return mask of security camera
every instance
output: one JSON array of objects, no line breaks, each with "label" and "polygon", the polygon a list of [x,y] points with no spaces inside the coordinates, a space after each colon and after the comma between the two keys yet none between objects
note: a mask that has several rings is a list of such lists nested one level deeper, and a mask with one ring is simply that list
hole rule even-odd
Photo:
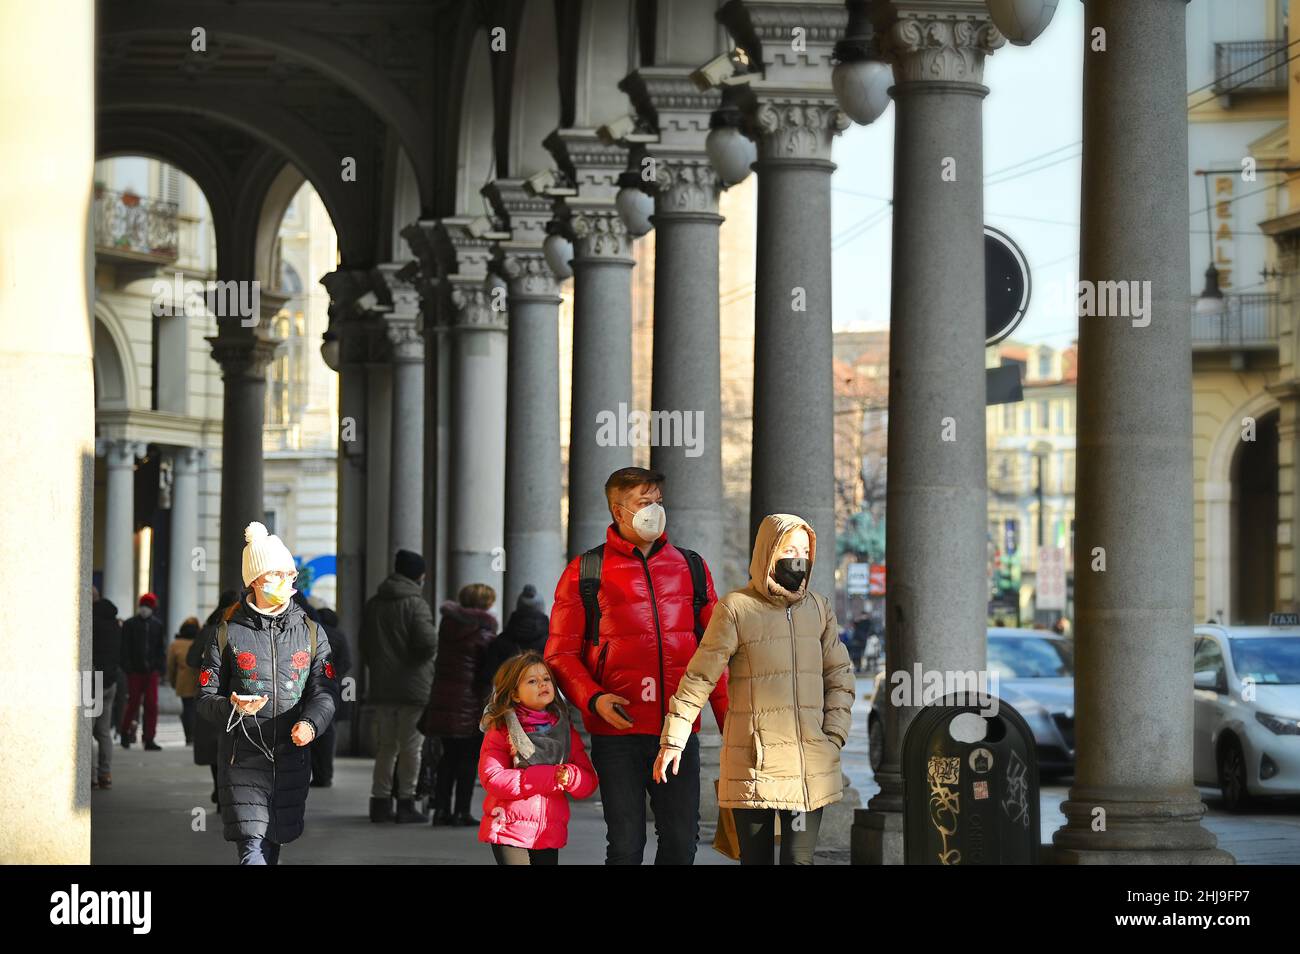
[{"label": "security camera", "polygon": [[636,131],[636,118],[628,113],[597,128],[597,135],[605,145],[612,145],[624,140]]},{"label": "security camera", "polygon": [[543,169],[524,180],[524,189],[535,197],[545,195],[556,183],[556,177],[554,171],[550,169]]},{"label": "security camera", "polygon": [[736,72],[736,65],[731,53],[727,52],[719,55],[694,71],[690,77],[700,92],[705,92],[721,84]]}]

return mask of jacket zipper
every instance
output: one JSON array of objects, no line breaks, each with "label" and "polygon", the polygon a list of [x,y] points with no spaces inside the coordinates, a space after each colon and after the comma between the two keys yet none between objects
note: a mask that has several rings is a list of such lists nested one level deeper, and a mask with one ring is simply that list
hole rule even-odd
[{"label": "jacket zipper", "polygon": [[[271,750],[273,756],[276,754],[278,739],[278,725],[276,712],[277,704],[278,664],[276,649],[276,627],[282,627],[282,619],[272,619],[270,632],[272,659],[272,722],[273,740]],[[276,785],[276,765],[273,757],[272,764],[272,780],[271,803],[269,807],[269,831],[274,831],[276,824],[275,799]],[[277,838],[271,837],[270,841],[275,842]]]},{"label": "jacket zipper", "polygon": [[796,728],[798,735],[798,746],[805,807],[810,804],[803,748],[802,730],[800,725],[801,713],[798,697],[797,681],[798,677],[797,668],[796,637],[792,619],[792,607],[787,605],[786,614],[789,626],[791,640],[792,678],[794,693]]},{"label": "jacket zipper", "polygon": [[635,552],[641,559],[649,591],[656,633],[659,669],[659,682],[658,693],[661,711],[661,720],[666,718],[666,702],[663,697],[666,689],[665,683],[662,636],[661,626],[657,608],[657,602],[648,566],[648,561],[638,548]]}]

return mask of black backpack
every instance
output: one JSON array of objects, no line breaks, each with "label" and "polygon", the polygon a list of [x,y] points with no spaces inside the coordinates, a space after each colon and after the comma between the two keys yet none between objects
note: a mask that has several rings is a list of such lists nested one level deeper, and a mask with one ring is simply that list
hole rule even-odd
[{"label": "black backpack", "polygon": [[[599,626],[601,614],[598,601],[604,546],[601,544],[583,553],[580,559],[579,589],[586,616],[585,639],[595,645],[599,645]],[[707,584],[703,560],[695,551],[677,547],[685,558],[691,574],[693,590],[694,631],[698,641],[703,635],[704,627],[701,621],[701,613],[708,601]]]}]

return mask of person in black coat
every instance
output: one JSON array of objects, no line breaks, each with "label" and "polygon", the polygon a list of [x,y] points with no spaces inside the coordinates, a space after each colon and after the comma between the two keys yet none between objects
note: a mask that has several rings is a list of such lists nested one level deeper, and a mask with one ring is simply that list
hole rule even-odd
[{"label": "person in black coat", "polygon": [[241,572],[249,591],[218,629],[218,638],[209,643],[200,676],[199,715],[219,727],[218,779],[224,838],[237,844],[241,864],[277,864],[281,846],[296,839],[303,831],[310,772],[307,746],[330,726],[336,708],[337,686],[328,635],[291,600],[297,569],[288,548],[256,521],[246,528]]},{"label": "person in black coat", "polygon": [[158,712],[158,684],[166,667],[167,637],[161,622],[155,615],[158,601],[153,592],[141,595],[136,615],[122,624],[121,665],[126,674],[129,696],[119,729],[122,746],[127,749],[135,739],[136,719],[142,701],[144,710],[143,742],[145,750],[156,751],[162,749],[154,742]]},{"label": "person in black coat", "polygon": [[549,630],[549,620],[544,611],[544,602],[533,584],[525,584],[517,600],[515,609],[501,634],[489,644],[486,659],[486,673],[492,678],[503,663],[516,655],[531,651],[543,654]]},{"label": "person in black coat", "polygon": [[[347,717],[344,713],[345,702],[340,698],[335,717],[326,731],[311,744],[312,787],[331,787],[334,770],[334,759],[336,740],[336,726],[339,721]],[[337,680],[341,686],[351,670],[351,658],[347,638],[338,628],[339,618],[332,609],[322,608],[316,611],[317,619],[328,636],[334,659]]]},{"label": "person in black coat", "polygon": [[102,680],[98,702],[100,709],[94,720],[92,734],[99,747],[97,760],[92,772],[92,788],[111,788],[111,775],[113,707],[117,691],[117,678],[121,654],[121,633],[115,604],[110,600],[99,597],[96,590],[92,607],[92,663],[97,679]]}]

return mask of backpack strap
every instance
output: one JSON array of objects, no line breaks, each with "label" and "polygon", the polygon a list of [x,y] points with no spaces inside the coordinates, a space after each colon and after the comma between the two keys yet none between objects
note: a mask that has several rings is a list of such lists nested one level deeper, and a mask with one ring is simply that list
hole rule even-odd
[{"label": "backpack strap", "polygon": [[583,553],[580,559],[579,570],[579,592],[585,610],[586,624],[584,638],[597,646],[599,642],[599,626],[601,615],[598,601],[604,545],[601,544]]},{"label": "backpack strap", "polygon": [[694,632],[698,640],[702,638],[704,630],[701,618],[703,608],[707,605],[708,597],[704,562],[698,553],[678,546],[679,551],[685,558],[691,575],[693,591]]},{"label": "backpack strap", "polygon": [[217,641],[219,648],[219,658],[224,655],[228,642],[228,627],[227,620],[223,619],[219,624],[217,630]]},{"label": "backpack strap", "polygon": [[309,633],[310,651],[310,658],[314,661],[317,648],[317,623],[308,616],[306,620]]}]

